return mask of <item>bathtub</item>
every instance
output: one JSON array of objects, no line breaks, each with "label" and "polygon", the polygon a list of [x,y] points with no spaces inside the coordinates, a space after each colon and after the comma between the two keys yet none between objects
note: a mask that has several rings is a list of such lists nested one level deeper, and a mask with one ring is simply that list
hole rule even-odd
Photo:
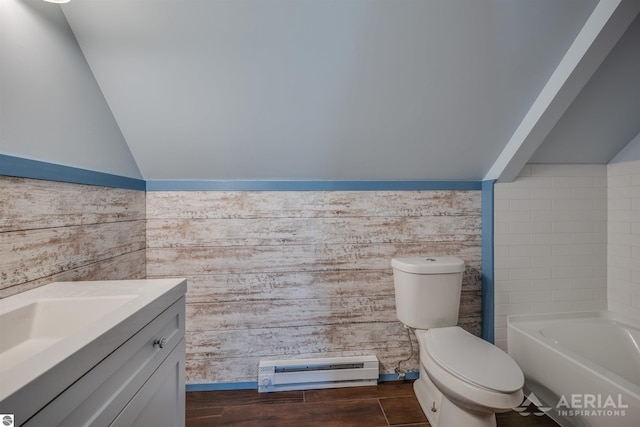
[{"label": "bathtub", "polygon": [[[520,407],[514,409],[527,416],[537,416],[546,413],[564,427],[570,426],[611,427],[640,427],[640,330],[637,325],[612,312],[599,312],[512,316],[508,320],[508,352],[520,366],[525,375],[525,396],[531,398]],[[537,400],[541,403],[541,409],[534,411],[527,404]]]}]

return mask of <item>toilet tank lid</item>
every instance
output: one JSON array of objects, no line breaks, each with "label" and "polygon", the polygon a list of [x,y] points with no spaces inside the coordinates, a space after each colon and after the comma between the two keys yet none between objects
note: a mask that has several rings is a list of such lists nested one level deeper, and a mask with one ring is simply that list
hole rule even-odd
[{"label": "toilet tank lid", "polygon": [[403,272],[418,274],[432,274],[455,273],[463,272],[465,268],[465,265],[463,260],[459,258],[450,256],[426,256],[422,257],[392,258],[392,267]]}]

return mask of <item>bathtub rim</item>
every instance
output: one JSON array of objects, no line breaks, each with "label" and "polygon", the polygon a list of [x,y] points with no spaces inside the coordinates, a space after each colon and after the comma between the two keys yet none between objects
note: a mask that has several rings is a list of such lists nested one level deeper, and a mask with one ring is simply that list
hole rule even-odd
[{"label": "bathtub rim", "polygon": [[[562,346],[555,343],[549,338],[540,333],[540,326],[532,326],[544,322],[549,326],[556,321],[586,319],[598,319],[618,323],[625,326],[640,330],[638,324],[631,319],[612,311],[603,310],[599,311],[593,311],[558,313],[517,315],[507,316],[507,328],[523,334],[545,348],[578,365],[604,381],[616,387],[620,387],[635,398],[640,400],[640,386],[631,382],[602,366],[588,360],[582,356]],[[507,352],[509,348],[509,339],[507,345]]]}]

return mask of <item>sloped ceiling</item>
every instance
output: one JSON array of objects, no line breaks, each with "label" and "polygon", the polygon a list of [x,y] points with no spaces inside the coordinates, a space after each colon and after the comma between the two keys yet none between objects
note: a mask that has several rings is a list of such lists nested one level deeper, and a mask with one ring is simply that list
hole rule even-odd
[{"label": "sloped ceiling", "polygon": [[39,0],[0,0],[0,156],[5,155],[63,165],[134,178],[142,177],[122,134],[59,6]]},{"label": "sloped ceiling", "polygon": [[[63,5],[63,10],[145,180],[268,179],[433,179],[478,180],[484,178],[594,9],[597,0],[429,0],[82,0]],[[562,125],[538,151],[540,158],[554,157]]]},{"label": "sloped ceiling", "polygon": [[640,16],[637,16],[615,47],[531,158],[530,163],[595,163],[606,164],[640,132]]}]

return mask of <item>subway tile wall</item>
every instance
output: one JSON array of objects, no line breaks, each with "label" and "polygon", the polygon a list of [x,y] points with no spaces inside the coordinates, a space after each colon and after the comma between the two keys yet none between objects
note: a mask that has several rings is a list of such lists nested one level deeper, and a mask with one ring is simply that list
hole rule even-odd
[{"label": "subway tile wall", "polygon": [[525,166],[518,177],[512,183],[496,183],[495,188],[495,249],[495,342],[500,347],[506,350],[506,336],[507,316],[519,314],[580,311],[606,308],[607,292],[607,165],[530,164]]},{"label": "subway tile wall", "polygon": [[640,323],[640,161],[631,161],[622,163],[612,163],[607,166],[608,178],[608,246],[607,251],[608,267],[607,278],[608,286],[607,291],[608,309],[630,317]]}]

